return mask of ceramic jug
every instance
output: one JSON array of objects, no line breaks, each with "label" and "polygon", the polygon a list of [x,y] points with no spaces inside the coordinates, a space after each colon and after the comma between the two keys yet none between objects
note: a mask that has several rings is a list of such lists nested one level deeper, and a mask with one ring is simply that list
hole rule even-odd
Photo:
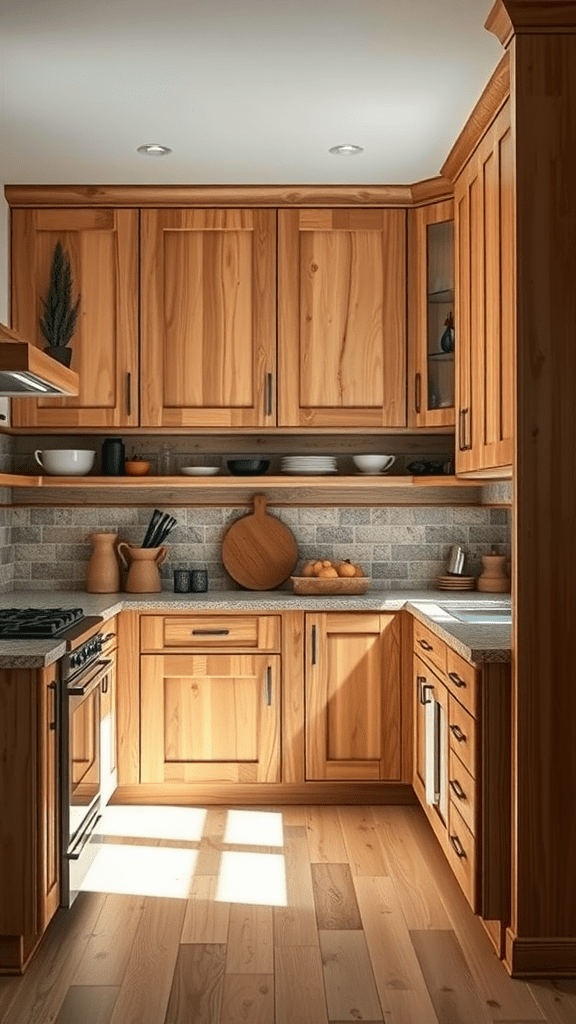
[{"label": "ceramic jug", "polygon": [[497,593],[506,593],[510,591],[511,585],[510,577],[506,574],[506,566],[507,556],[492,552],[493,553],[481,556],[483,570],[477,581],[477,590],[482,592]]},{"label": "ceramic jug", "polygon": [[124,565],[128,568],[128,572],[125,587],[126,592],[135,593],[146,593],[159,592],[163,589],[159,571],[159,567],[166,558],[169,548],[165,545],[152,548],[143,548],[133,547],[124,541],[118,545],[118,553]]},{"label": "ceramic jug", "polygon": [[93,533],[91,537],[92,551],[87,565],[86,590],[90,593],[117,593],[120,589],[120,568],[115,547],[117,539],[117,533]]}]

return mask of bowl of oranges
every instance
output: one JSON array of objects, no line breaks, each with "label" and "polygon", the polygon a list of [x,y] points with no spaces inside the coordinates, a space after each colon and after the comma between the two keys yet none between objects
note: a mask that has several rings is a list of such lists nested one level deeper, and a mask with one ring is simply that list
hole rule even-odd
[{"label": "bowl of oranges", "polygon": [[370,585],[370,580],[365,574],[362,568],[349,560],[339,561],[334,561],[327,559],[313,559],[308,561],[303,565],[300,575],[290,577],[294,593],[304,595],[329,595],[333,594],[356,595],[365,593]]}]

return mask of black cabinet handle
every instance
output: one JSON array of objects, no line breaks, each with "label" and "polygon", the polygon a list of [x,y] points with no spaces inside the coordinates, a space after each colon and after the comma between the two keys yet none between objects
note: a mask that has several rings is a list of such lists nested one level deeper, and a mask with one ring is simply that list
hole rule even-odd
[{"label": "black cabinet handle", "polygon": [[459,858],[466,858],[466,853],[458,837],[455,835],[450,834],[449,837],[451,844],[453,847]]},{"label": "black cabinet handle", "polygon": [[225,636],[229,634],[229,629],[195,629],[191,631],[191,636]]},{"label": "black cabinet handle", "polygon": [[311,652],[311,663],[313,666],[317,664],[317,629],[315,625],[313,625],[311,631],[311,643],[312,647]]},{"label": "black cabinet handle", "polygon": [[459,782],[456,780],[450,780],[449,784],[458,799],[462,800],[466,799],[466,794]]},{"label": "black cabinet handle", "polygon": [[421,374],[419,371],[415,376],[415,412],[420,415],[421,409]]},{"label": "black cabinet handle", "polygon": [[130,372],[126,372],[126,410],[127,416],[131,416],[132,410],[132,393],[131,378],[132,376]]},{"label": "black cabinet handle", "polygon": [[450,725],[450,729],[453,734],[458,742],[462,742],[466,740],[466,736],[461,730],[458,725],[454,724]]},{"label": "black cabinet handle", "polygon": [[417,683],[419,687],[419,695],[420,703],[424,705],[429,704],[433,702],[431,698],[429,699],[426,698],[426,691],[430,691],[433,692],[434,688],[432,684],[427,683],[426,678],[427,677],[419,676],[417,678]]},{"label": "black cabinet handle", "polygon": [[53,697],[53,715],[52,719],[49,723],[48,728],[53,731],[57,728],[57,682],[53,682],[48,685],[48,689],[52,691]]},{"label": "black cabinet handle", "polygon": [[266,674],[265,697],[265,702],[267,707],[270,707],[272,703],[272,670],[271,666],[267,666]]},{"label": "black cabinet handle", "polygon": [[454,685],[460,688],[466,688],[466,682],[459,677],[456,672],[449,672],[448,675],[449,679],[454,683]]},{"label": "black cabinet handle", "polygon": [[427,651],[429,651],[433,650],[433,645],[429,644],[426,640],[418,638],[418,642],[423,649]]},{"label": "black cabinet handle", "polygon": [[273,376],[270,372],[266,374],[266,404],[265,413],[268,417],[272,415],[273,391]]}]

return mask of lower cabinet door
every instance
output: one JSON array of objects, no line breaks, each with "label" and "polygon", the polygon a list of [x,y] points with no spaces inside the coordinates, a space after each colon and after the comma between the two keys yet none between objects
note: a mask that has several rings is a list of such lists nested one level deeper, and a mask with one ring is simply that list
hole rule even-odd
[{"label": "lower cabinet door", "polygon": [[184,782],[228,782],[251,783],[280,781],[280,699],[279,695],[280,659],[278,655],[229,655],[209,654],[179,654],[143,655],[141,659],[141,783]]},{"label": "lower cabinet door", "polygon": [[330,613],[324,614],[307,614],[306,619],[306,774],[307,780],[394,780],[400,778],[400,633],[399,616],[370,613]]}]

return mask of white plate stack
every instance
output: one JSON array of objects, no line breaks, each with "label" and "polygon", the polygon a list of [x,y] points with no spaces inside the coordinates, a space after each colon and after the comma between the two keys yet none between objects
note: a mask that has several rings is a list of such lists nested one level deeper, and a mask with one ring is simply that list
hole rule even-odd
[{"label": "white plate stack", "polygon": [[300,475],[301,474],[323,475],[337,471],[336,457],[332,456],[326,456],[315,455],[311,456],[286,456],[282,458],[281,468],[282,472]]}]

